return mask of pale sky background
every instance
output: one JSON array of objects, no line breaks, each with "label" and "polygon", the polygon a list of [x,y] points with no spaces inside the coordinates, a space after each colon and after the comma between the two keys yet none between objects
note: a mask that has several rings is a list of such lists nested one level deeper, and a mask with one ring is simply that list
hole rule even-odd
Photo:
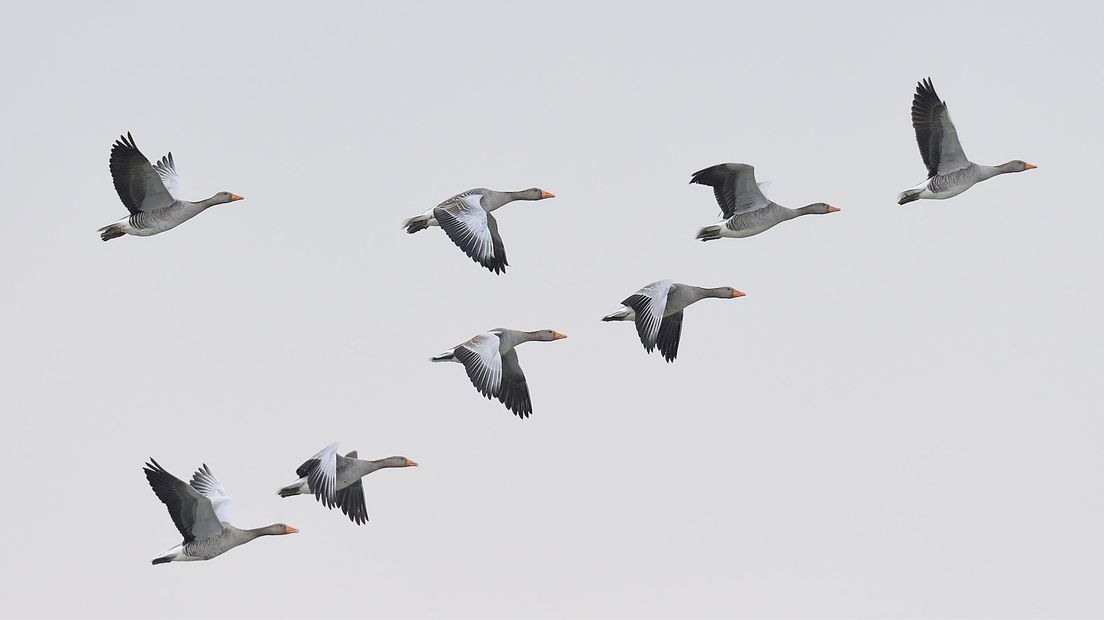
[{"label": "pale sky background", "polygon": [[[11,4],[0,27],[4,146],[0,152],[6,234],[0,250],[4,288],[2,464],[4,487],[0,615],[13,616],[178,617],[672,616],[1085,617],[1104,615],[1104,424],[1100,404],[1103,207],[1099,196],[1104,12],[1092,3],[907,4],[377,3],[72,3]],[[182,479],[206,461],[234,499],[233,522],[247,528],[284,520],[303,533],[257,541],[206,563],[148,564],[181,538],[140,471],[150,455]],[[159,236],[100,242],[96,229],[125,215],[106,168],[111,143],[128,129],[150,159],[172,150],[190,199],[227,189],[246,196]],[[1040,168],[987,182],[952,200],[896,206],[895,195],[925,177],[908,116],[915,82],[928,75],[949,105],[968,156],[984,164],[1024,158]],[[696,243],[694,233],[718,213],[709,189],[686,184],[694,170],[725,161],[750,162],[785,206],[832,201],[842,213],[798,219],[751,239]],[[506,276],[494,277],[461,254],[439,229],[406,236],[399,222],[457,192],[473,187],[553,190],[556,200],[511,205],[496,214],[511,263]],[[524,423],[476,393],[459,366],[428,364],[428,356],[495,326],[561,330],[569,340],[520,347],[536,413]],[[359,528],[307,498],[277,498],[301,461],[335,439],[368,459],[405,454],[422,467],[378,472],[364,481],[371,523]],[[598,321],[636,288],[660,278],[744,290],[745,299],[704,301],[688,310],[678,362],[644,354],[631,326]]]}]

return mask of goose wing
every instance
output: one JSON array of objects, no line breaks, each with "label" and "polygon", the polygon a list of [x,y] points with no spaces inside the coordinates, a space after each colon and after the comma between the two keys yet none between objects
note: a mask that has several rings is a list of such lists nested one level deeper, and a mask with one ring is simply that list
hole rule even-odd
[{"label": "goose wing", "polygon": [[526,379],[519,363],[516,351],[512,349],[501,356],[502,360],[502,380],[498,398],[509,410],[522,419],[529,417],[533,411]]},{"label": "goose wing", "polygon": [[635,323],[641,342],[647,351],[651,352],[655,347],[666,307],[668,294],[673,284],[672,280],[661,280],[648,285],[624,300],[622,304],[633,309],[635,316]]},{"label": "goose wing", "polygon": [[318,501],[328,508],[335,506],[337,455],[338,443],[332,443],[311,457],[296,469],[296,475],[307,478],[308,487]]},{"label": "goose wing", "polygon": [[153,167],[157,173],[170,196],[176,200],[182,200],[180,193],[180,178],[175,166],[171,151],[160,159]]},{"label": "goose wing", "polygon": [[508,264],[503,244],[494,217],[481,206],[482,195],[478,194],[465,194],[434,208],[434,216],[451,240],[473,260],[494,273],[503,273]]},{"label": "goose wing", "polygon": [[202,540],[218,534],[224,529],[209,499],[191,486],[169,473],[151,457],[143,470],[152,489],[160,500],[164,503],[174,523],[184,539],[185,544],[198,539]]},{"label": "goose wing", "polygon": [[477,335],[466,342],[456,347],[454,351],[455,356],[464,366],[470,380],[479,392],[488,398],[498,397],[503,377],[503,369],[502,356],[499,351],[500,339],[495,332],[486,332]]},{"label": "goose wing", "polygon": [[151,165],[148,160],[137,148],[129,131],[126,136],[120,137],[113,146],[110,157],[109,166],[116,190],[121,200],[131,213],[150,211],[171,206],[175,201],[167,189],[161,175]]},{"label": "goose wing", "polygon": [[738,213],[750,212],[769,206],[770,202],[765,196],[755,179],[753,166],[739,163],[726,163],[712,166],[694,173],[690,182],[712,187],[718,204],[722,210],[723,217],[727,219]]},{"label": "goose wing", "polygon": [[213,511],[221,523],[225,524],[229,523],[230,498],[226,493],[220,482],[215,478],[207,465],[203,464],[193,475],[190,486],[210,501]]},{"label": "goose wing", "polygon": [[918,146],[924,162],[928,169],[929,178],[939,175],[944,175],[968,167],[971,163],[965,155],[959,140],[956,129],[950,117],[946,103],[939,98],[929,78],[918,83],[911,108],[912,121]]}]

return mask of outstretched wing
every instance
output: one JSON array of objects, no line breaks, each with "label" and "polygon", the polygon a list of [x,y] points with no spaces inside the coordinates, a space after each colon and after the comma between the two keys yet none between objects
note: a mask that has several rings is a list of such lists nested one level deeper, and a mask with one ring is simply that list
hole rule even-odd
[{"label": "outstretched wing", "polygon": [[961,145],[954,125],[950,118],[946,103],[940,100],[929,78],[918,83],[911,108],[912,122],[916,136],[917,143],[930,178],[937,175],[944,175],[968,167],[971,163],[965,155]]},{"label": "outstretched wing", "polygon": [[210,501],[214,512],[219,521],[225,524],[229,523],[230,499],[219,481],[215,478],[207,465],[203,464],[193,475],[190,485]]},{"label": "outstretched wing", "polygon": [[318,501],[328,508],[332,508],[335,503],[337,457],[338,443],[333,443],[324,448],[302,464],[296,471],[297,476],[307,478],[308,487]]},{"label": "outstretched wing", "polygon": [[147,159],[137,148],[129,131],[126,136],[122,136],[113,146],[110,157],[109,167],[116,190],[122,202],[132,214],[171,206],[175,201],[166,188],[161,176],[156,172]]},{"label": "outstretched wing", "polygon": [[186,483],[169,473],[151,457],[143,470],[149,484],[157,496],[165,505],[185,544],[198,539],[202,540],[220,533],[224,529],[208,498]]},{"label": "outstretched wing", "polygon": [[173,158],[171,151],[152,166],[159,176],[165,188],[172,198],[178,200],[182,200],[180,193],[180,180]]},{"label": "outstretched wing", "polygon": [[770,202],[765,196],[755,180],[754,169],[751,165],[735,163],[726,163],[713,166],[693,173],[690,183],[712,186],[718,204],[722,210],[723,217],[727,219],[738,213],[748,212],[769,206]]},{"label": "outstretched wing", "polygon": [[622,304],[633,309],[635,316],[635,324],[641,341],[646,351],[650,352],[654,349],[667,303],[667,297],[673,283],[671,280],[661,280],[648,285],[624,300]]},{"label": "outstretched wing", "polygon": [[493,332],[486,332],[477,335],[454,349],[454,355],[464,366],[470,380],[479,392],[488,398],[498,397],[503,375],[502,356],[499,351],[500,341],[499,336]]},{"label": "outstretched wing", "polygon": [[434,217],[452,241],[459,247],[473,260],[494,273],[503,273],[508,265],[503,244],[498,232],[496,220],[480,204],[482,198],[481,194],[468,194],[434,208]]}]

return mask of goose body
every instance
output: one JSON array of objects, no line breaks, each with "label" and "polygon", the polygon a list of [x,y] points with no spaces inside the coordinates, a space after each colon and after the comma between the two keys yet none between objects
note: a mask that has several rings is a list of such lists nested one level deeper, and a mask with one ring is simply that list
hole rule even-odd
[{"label": "goose body", "polygon": [[479,392],[489,399],[497,399],[519,418],[525,419],[533,412],[526,379],[514,350],[517,345],[532,341],[551,341],[566,338],[564,334],[551,330],[543,330],[531,332],[499,328],[479,334],[460,344],[431,358],[431,362],[456,362],[464,366],[470,380]]},{"label": "goose body", "polygon": [[676,359],[681,336],[684,308],[705,298],[732,298],[744,296],[742,292],[730,287],[705,288],[676,283],[671,280],[661,280],[647,285],[623,301],[621,307],[604,317],[602,321],[634,321],[642,344],[648,353],[658,347],[665,360],[670,363]]},{"label": "goose body", "polygon": [[965,155],[945,102],[938,97],[930,78],[918,83],[911,108],[912,122],[921,156],[928,170],[928,178],[918,185],[898,194],[898,204],[904,204],[921,199],[946,199],[959,195],[978,183],[1002,174],[1025,171],[1037,167],[1021,160],[1014,160],[998,166],[979,165],[969,160]]},{"label": "goose body", "polygon": [[110,169],[116,190],[122,202],[130,210],[130,215],[98,230],[103,241],[107,241],[124,235],[151,236],[172,229],[214,205],[240,200],[243,198],[230,192],[220,192],[205,200],[194,202],[184,200],[179,197],[179,178],[171,152],[153,166],[136,146],[130,133],[116,141],[112,149],[110,159]]},{"label": "goose body", "polygon": [[716,200],[722,211],[723,220],[713,225],[701,228],[697,235],[698,240],[709,241],[726,237],[743,238],[759,234],[783,222],[803,215],[832,213],[840,210],[828,203],[815,203],[796,209],[787,208],[770,200],[764,195],[760,184],[755,181],[754,169],[751,165],[738,163],[726,163],[712,166],[694,173],[689,183],[706,185],[713,188]]},{"label": "goose body", "polygon": [[229,524],[230,499],[219,482],[206,465],[201,466],[194,474],[190,483],[186,483],[172,475],[151,458],[143,470],[148,482],[157,496],[165,505],[173,521],[183,538],[183,542],[152,560],[153,564],[181,561],[209,560],[261,536],[291,534],[299,531],[283,523],[255,529],[241,529]]},{"label": "goose body", "polygon": [[296,469],[298,480],[280,489],[277,493],[282,497],[289,497],[300,494],[314,495],[319,502],[331,509],[337,505],[353,523],[360,525],[369,521],[364,499],[362,477],[383,468],[418,466],[417,463],[405,457],[396,456],[378,460],[360,460],[355,450],[343,456],[338,454],[338,443],[333,443],[314,455]]},{"label": "goose body", "polygon": [[482,188],[475,188],[454,196],[422,214],[408,219],[403,224],[404,229],[411,234],[432,226],[438,226],[444,229],[448,237],[469,257],[493,273],[503,273],[508,263],[496,219],[490,214],[508,203],[519,200],[542,200],[555,197],[552,193],[536,188],[513,192],[503,192]]}]

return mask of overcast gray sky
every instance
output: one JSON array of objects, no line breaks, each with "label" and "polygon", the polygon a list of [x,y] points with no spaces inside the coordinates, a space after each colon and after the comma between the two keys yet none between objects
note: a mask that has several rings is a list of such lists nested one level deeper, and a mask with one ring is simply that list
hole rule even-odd
[{"label": "overcast gray sky", "polygon": [[[1101,8],[1089,3],[912,4],[282,3],[73,3],[12,4],[0,26],[0,61],[5,82],[0,170],[5,204],[3,357],[3,615],[128,617],[481,616],[1103,616],[1104,437],[1099,386],[1104,341],[1099,151],[1102,135]],[[234,499],[233,522],[246,528],[284,520],[303,533],[258,541],[207,563],[149,565],[180,537],[140,472],[149,455],[183,479],[206,461]],[[229,190],[246,196],[160,236],[100,242],[95,230],[125,215],[106,168],[111,143],[128,129],[150,159],[172,150],[189,198]],[[980,163],[1028,160],[1040,168],[987,182],[952,200],[895,205],[896,194],[925,177],[907,112],[916,80],[930,75],[952,112],[967,154]],[[830,201],[843,212],[791,221],[754,238],[699,244],[693,234],[718,214],[709,189],[686,184],[691,172],[726,160],[751,163],[782,205]],[[398,224],[456,192],[475,187],[553,190],[556,200],[511,205],[496,214],[512,265],[498,278],[471,262],[437,229],[409,237]],[[428,364],[427,357],[494,326],[563,331],[569,340],[519,348],[536,412],[524,423],[475,392],[459,366]],[[365,484],[371,523],[359,528],[307,498],[276,497],[303,459],[335,439],[368,459],[405,454],[422,467],[374,473]],[[644,354],[630,325],[598,322],[636,288],[660,278],[744,290],[745,299],[705,301],[688,310],[677,363]]]}]

